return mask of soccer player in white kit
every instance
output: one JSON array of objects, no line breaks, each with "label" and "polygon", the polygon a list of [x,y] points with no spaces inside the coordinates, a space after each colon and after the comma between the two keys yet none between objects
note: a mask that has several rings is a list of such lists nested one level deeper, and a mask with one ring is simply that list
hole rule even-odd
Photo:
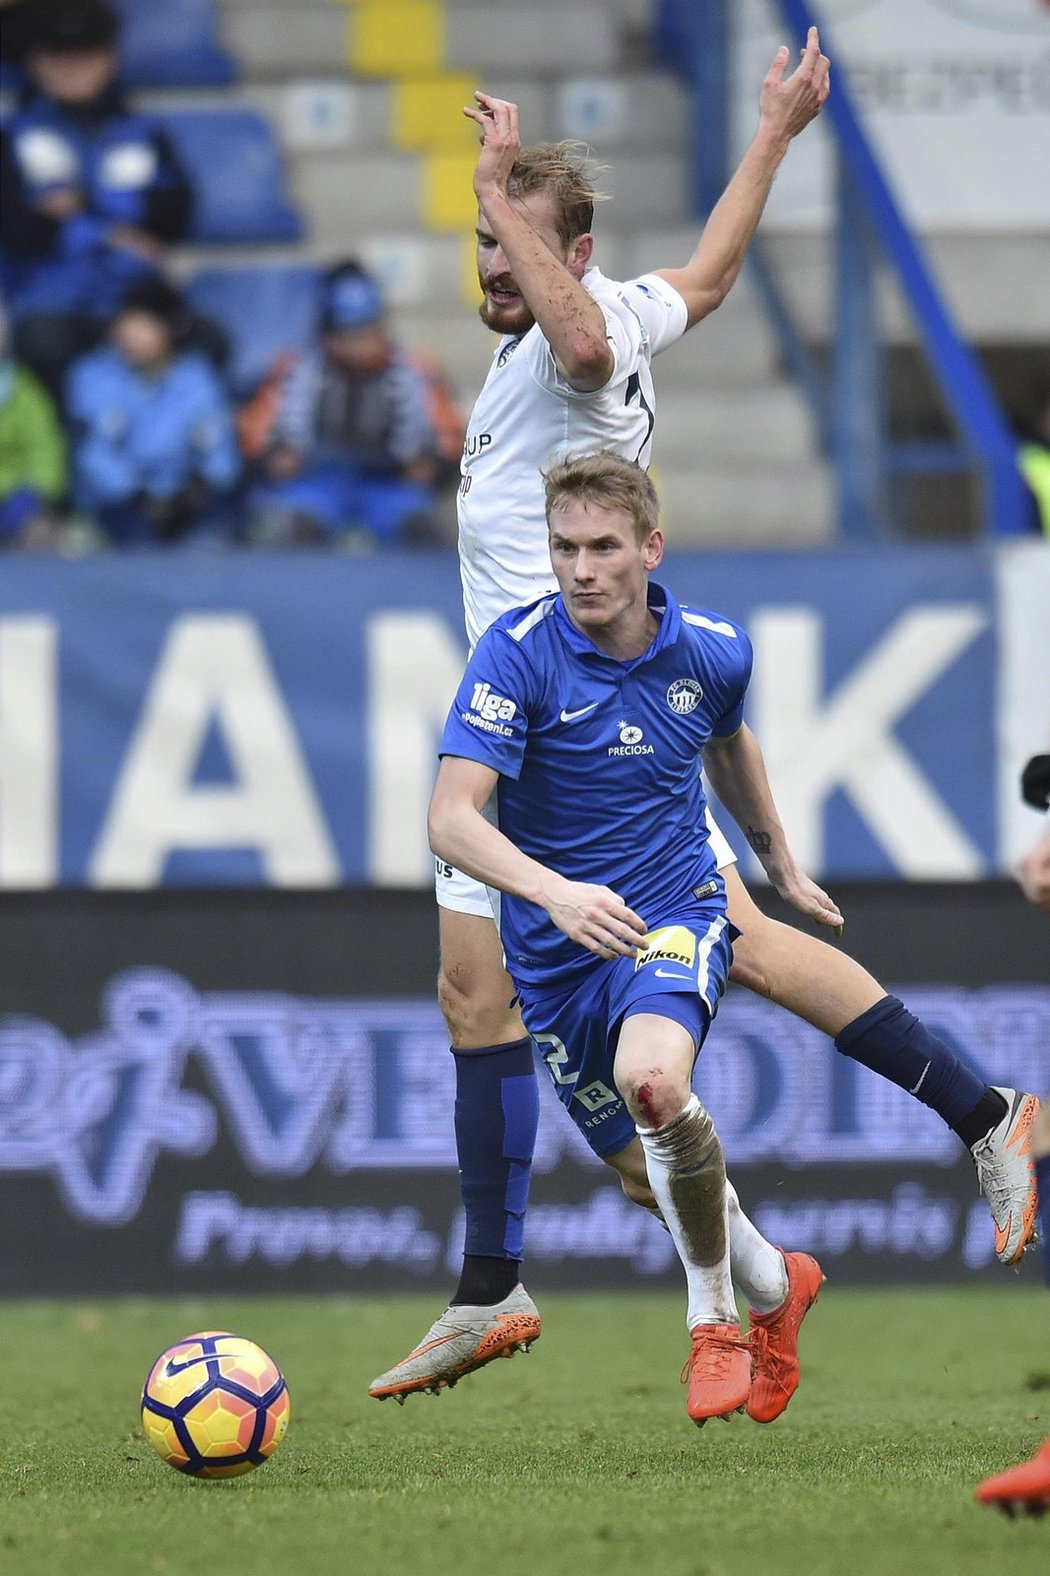
[{"label": "soccer player in white kit", "polygon": [[[780,49],[761,88],[759,128],[685,267],[659,270],[625,284],[606,279],[593,263],[593,192],[585,165],[567,144],[521,149],[516,106],[479,92],[468,114],[480,127],[482,145],[473,181],[478,202],[477,253],[484,324],[502,336],[468,426],[459,499],[460,547],[467,631],[472,647],[493,618],[552,589],[541,468],[556,456],[606,447],[646,466],[656,417],[651,359],[721,304],[737,276],[778,167],[794,137],[815,117],[829,92],[829,63],[812,28],[798,68],[787,77],[788,49]],[[464,1271],[449,1307],[415,1350],[369,1386],[377,1398],[439,1389],[494,1358],[526,1346],[541,1333],[538,1311],[519,1282],[522,1237],[538,1103],[531,1047],[515,1003],[486,891],[438,860],[441,954],[439,997],[457,1063],[456,1133],[466,1228]],[[738,930],[732,979],[778,1002],[835,1038],[836,1048],[913,1093],[950,1124],[971,1151],[995,1221],[996,1251],[1003,1262],[1017,1262],[1034,1229],[1035,1191],[1026,1142],[1034,1104],[1021,1092],[991,1089],[848,955],[763,915],[747,894],[728,843],[713,828],[712,843]],[[747,838],[780,895],[807,916],[838,931],[843,920],[832,902],[796,865],[775,816],[765,826],[746,825]],[[790,1324],[792,1292],[785,1280],[767,1310],[781,1309]],[[645,1203],[644,1183],[623,1177],[627,1195]],[[711,783],[732,815],[732,784]]]}]

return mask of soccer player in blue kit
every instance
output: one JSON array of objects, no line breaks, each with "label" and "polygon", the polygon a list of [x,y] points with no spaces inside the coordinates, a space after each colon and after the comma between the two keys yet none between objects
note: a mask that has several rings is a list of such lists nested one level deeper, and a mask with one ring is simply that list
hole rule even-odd
[{"label": "soccer player in blue kit", "polygon": [[[741,715],[751,668],[751,646],[742,629],[717,615],[681,607],[649,577],[664,552],[655,492],[645,473],[617,455],[601,452],[555,463],[545,476],[551,558],[560,591],[500,617],[483,636],[470,661],[444,730],[428,829],[435,854],[502,893],[499,930],[525,1024],[542,1050],[559,1096],[591,1147],[642,1190],[646,1180],[686,1271],[691,1347],[687,1412],[697,1424],[751,1406],[752,1350],[740,1331],[731,1274],[729,1210],[723,1153],[710,1116],[690,1089],[693,1065],[727,981],[732,954],[725,888],[708,841],[700,752],[714,750],[738,805],[746,803],[765,825],[776,819],[759,750]],[[794,1371],[783,1405],[797,1382],[797,1327],[820,1287],[820,1268],[804,1255],[791,1255],[807,1283],[780,1356]],[[777,1368],[756,1345],[756,1378],[767,1384]],[[496,821],[483,813],[495,793]],[[764,1421],[764,1394],[752,1412]]]}]

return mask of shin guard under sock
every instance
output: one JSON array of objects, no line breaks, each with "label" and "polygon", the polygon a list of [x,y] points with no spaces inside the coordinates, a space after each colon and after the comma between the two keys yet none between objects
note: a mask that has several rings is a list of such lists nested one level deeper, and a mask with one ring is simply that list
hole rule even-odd
[{"label": "shin guard under sock", "polygon": [[[945,1043],[934,1036],[897,998],[888,995],[848,1025],[834,1038],[836,1049],[901,1088],[938,1113],[953,1130],[973,1114],[989,1091],[984,1081],[957,1058]],[[979,1132],[973,1141],[985,1135]]]},{"label": "shin guard under sock", "polygon": [[500,1301],[505,1294],[490,1296],[502,1279],[491,1275],[483,1262],[471,1267],[468,1260],[522,1260],[524,1223],[538,1119],[539,1097],[531,1041],[528,1037],[514,1042],[471,1050],[454,1049],[456,1072],[455,1128],[462,1200],[465,1215],[464,1274],[454,1300],[461,1302]]}]

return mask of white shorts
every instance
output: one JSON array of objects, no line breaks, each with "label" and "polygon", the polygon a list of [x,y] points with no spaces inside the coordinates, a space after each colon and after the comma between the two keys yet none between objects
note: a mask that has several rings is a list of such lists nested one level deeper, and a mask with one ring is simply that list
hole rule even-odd
[{"label": "white shorts", "polygon": [[709,834],[709,844],[716,863],[716,867],[721,871],[737,862],[737,857],[728,841],[718,826],[708,807],[705,811]]},{"label": "white shorts", "polygon": [[[483,884],[440,859],[435,859],[435,889],[438,906],[451,911],[498,919],[498,894]],[[707,817],[710,846],[719,871],[736,863],[736,856],[708,810]]]},{"label": "white shorts", "polygon": [[[494,919],[498,929],[501,893],[457,869],[435,856],[435,889],[438,906],[446,910]],[[494,791],[480,813],[494,826],[498,825],[497,796]]]}]

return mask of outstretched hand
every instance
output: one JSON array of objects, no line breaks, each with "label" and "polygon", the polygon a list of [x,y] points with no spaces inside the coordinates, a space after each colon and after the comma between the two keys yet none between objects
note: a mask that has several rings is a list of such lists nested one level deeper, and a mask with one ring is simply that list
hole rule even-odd
[{"label": "outstretched hand", "polygon": [[844,925],[844,918],[837,906],[828,894],[800,870],[796,869],[783,880],[773,880],[773,884],[782,898],[805,916],[833,930],[836,935],[841,935]]},{"label": "outstretched hand", "polygon": [[519,130],[519,110],[516,104],[496,98],[479,90],[475,92],[476,108],[464,106],[463,113],[479,126],[481,148],[474,174],[474,190],[480,200],[493,191],[505,192],[507,180],[521,146]]},{"label": "outstretched hand", "polygon": [[647,932],[645,922],[625,904],[621,898],[607,887],[560,879],[553,895],[543,903],[553,923],[571,939],[602,957],[634,957]]},{"label": "outstretched hand", "polygon": [[798,66],[790,76],[784,77],[790,56],[788,46],[782,46],[778,51],[763,83],[760,96],[760,124],[785,141],[794,137],[814,119],[827,99],[830,91],[830,59],[821,53],[817,27],[811,27]]}]

